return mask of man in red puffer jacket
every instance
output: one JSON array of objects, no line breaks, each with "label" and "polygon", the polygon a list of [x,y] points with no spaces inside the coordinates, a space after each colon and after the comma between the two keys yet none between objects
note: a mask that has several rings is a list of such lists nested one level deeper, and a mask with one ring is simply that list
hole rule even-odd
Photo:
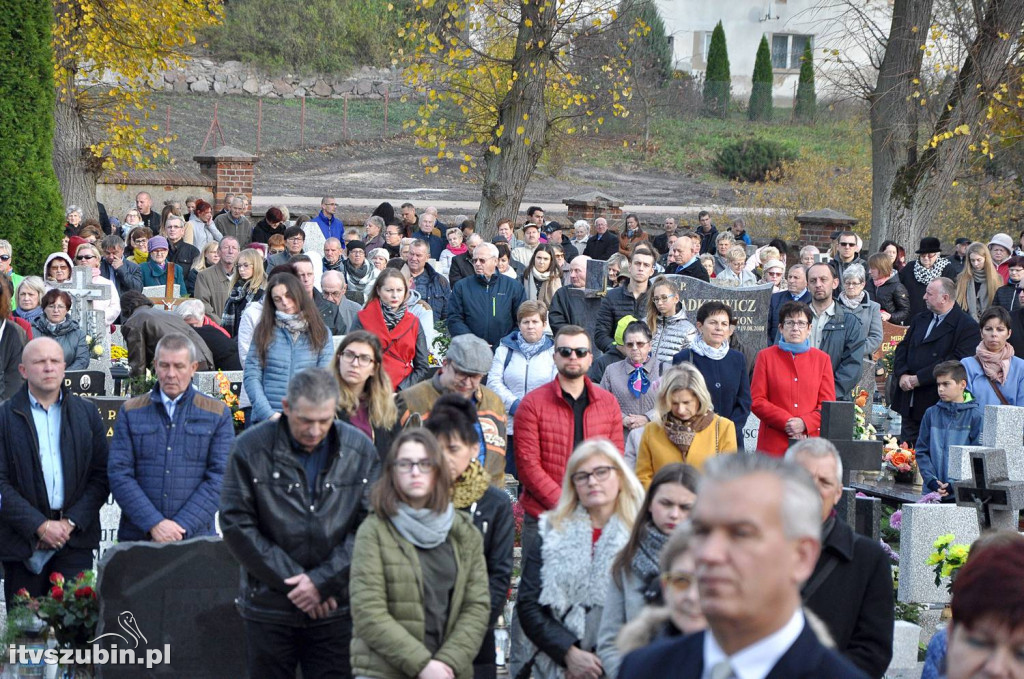
[{"label": "man in red puffer jacket", "polygon": [[528,393],[521,401],[515,415],[515,458],[522,490],[521,501],[526,514],[522,534],[522,545],[525,553],[531,540],[536,536],[537,518],[540,514],[555,507],[560,497],[567,461],[578,444],[587,439],[607,438],[622,452],[624,448],[621,411],[618,402],[612,394],[596,385],[586,376],[593,359],[590,339],[583,328],[575,325],[564,325],[555,334],[555,364],[558,374],[553,381]]}]

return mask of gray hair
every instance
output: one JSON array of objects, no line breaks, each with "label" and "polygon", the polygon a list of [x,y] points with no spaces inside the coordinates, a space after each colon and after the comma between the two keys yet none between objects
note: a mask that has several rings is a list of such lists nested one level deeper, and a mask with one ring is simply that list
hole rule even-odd
[{"label": "gray hair", "polygon": [[335,237],[331,237],[327,239],[324,244],[326,246],[331,244],[335,245],[340,248],[341,246],[341,241]]},{"label": "gray hair", "polygon": [[788,271],[790,272],[796,269],[802,271],[806,278],[808,267],[800,263],[796,263],[790,267]]},{"label": "gray hair", "polygon": [[805,254],[816,255],[821,255],[820,250],[816,246],[812,245],[808,245],[801,248],[798,255],[802,258]]},{"label": "gray hair", "polygon": [[175,312],[184,319],[192,318],[201,322],[205,317],[205,308],[203,302],[197,299],[189,299],[181,302],[175,307]]},{"label": "gray hair", "polygon": [[321,284],[324,284],[337,277],[341,283],[341,287],[344,292],[346,285],[346,281],[344,276],[339,272],[334,270],[330,270],[323,273],[321,280]]},{"label": "gray hair", "polygon": [[756,474],[765,474],[775,477],[782,486],[780,515],[784,533],[789,540],[809,537],[821,541],[821,517],[822,503],[820,495],[808,472],[797,464],[761,454],[736,453],[714,457],[704,463],[703,475],[698,488],[698,497],[708,484],[732,482]]},{"label": "gray hair", "polygon": [[474,249],[474,256],[476,250],[481,249],[485,250],[488,254],[488,257],[497,259],[499,255],[498,248],[494,244],[490,243],[482,243]]},{"label": "gray hair", "polygon": [[23,287],[27,287],[37,292],[41,300],[47,289],[43,280],[40,276],[33,275],[24,277],[19,283],[15,294],[17,295]]},{"label": "gray hair", "polygon": [[854,263],[847,267],[843,272],[842,279],[844,283],[849,281],[856,280],[862,282],[866,282],[866,273],[862,264],[858,263]]},{"label": "gray hair", "polygon": [[123,249],[127,246],[125,242],[118,234],[112,234],[102,237],[100,245],[103,250],[112,249]]},{"label": "gray hair", "polygon": [[837,484],[841,487],[843,483],[843,463],[839,452],[835,445],[826,439],[815,437],[800,440],[789,447],[783,458],[787,461],[799,464],[799,457],[820,458],[831,457],[835,460]]},{"label": "gray hair", "polygon": [[163,225],[165,229],[173,222],[178,222],[184,228],[184,220],[179,215],[169,214]]},{"label": "gray hair", "polygon": [[0,252],[10,255],[14,254],[13,253],[12,247],[9,241],[0,239]]},{"label": "gray hair", "polygon": [[939,277],[934,280],[939,282],[942,288],[944,293],[952,299],[956,299],[956,285],[953,280],[946,277]]},{"label": "gray hair", "polygon": [[727,231],[723,231],[716,236],[715,242],[716,246],[722,242],[735,242],[735,238],[732,233]]},{"label": "gray hair", "polygon": [[158,342],[154,354],[156,360],[163,350],[174,352],[184,350],[188,350],[189,363],[195,363],[197,359],[197,351],[195,346],[191,339],[185,335],[180,333],[171,333],[163,336]]},{"label": "gray hair", "polygon": [[218,245],[218,251],[220,251],[224,244],[229,241],[233,241],[236,245],[240,247],[240,244],[237,238],[233,236],[224,236]]},{"label": "gray hair", "polygon": [[244,196],[239,194],[232,199],[230,203],[232,207],[236,206],[236,205],[244,207],[246,200]]},{"label": "gray hair", "polygon": [[290,406],[294,407],[300,397],[311,403],[320,404],[331,402],[336,403],[340,396],[337,380],[326,369],[311,367],[300,371],[293,375],[287,386],[286,398]]},{"label": "gray hair", "polygon": [[282,215],[282,220],[285,222],[289,222],[291,217],[290,213],[288,209],[285,205],[277,205],[276,207],[281,211]]},{"label": "gray hair", "polygon": [[580,219],[573,223],[573,227],[574,231],[579,228],[585,228],[589,234],[590,229],[590,225],[588,221],[584,219]]},{"label": "gray hair", "polygon": [[382,232],[385,228],[385,224],[383,218],[379,216],[375,215],[368,218],[364,223],[364,228],[372,224],[378,227]]},{"label": "gray hair", "polygon": [[734,219],[733,218],[732,224],[740,226],[741,228],[745,228],[745,221],[743,217],[738,217]]},{"label": "gray hair", "polygon": [[478,232],[474,232],[466,239],[466,243],[467,247],[475,248],[477,246],[483,243],[483,238]]},{"label": "gray hair", "polygon": [[79,206],[75,205],[69,205],[67,209],[65,214],[67,216],[73,213],[77,213],[81,216],[83,216],[83,211]]},{"label": "gray hair", "polygon": [[383,248],[375,248],[368,253],[367,254],[367,258],[371,260],[378,257],[383,257],[389,260],[391,257],[390,253],[387,249]]}]

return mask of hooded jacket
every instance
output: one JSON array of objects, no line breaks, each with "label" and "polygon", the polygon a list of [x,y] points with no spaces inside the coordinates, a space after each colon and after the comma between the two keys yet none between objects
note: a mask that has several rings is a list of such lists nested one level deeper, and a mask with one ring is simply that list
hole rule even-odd
[{"label": "hooded jacket", "polygon": [[946,483],[950,481],[948,470],[949,448],[956,445],[979,445],[983,421],[983,410],[977,401],[972,399],[961,403],[939,401],[925,411],[915,448],[919,470],[925,487],[932,491],[938,490],[938,482]]}]

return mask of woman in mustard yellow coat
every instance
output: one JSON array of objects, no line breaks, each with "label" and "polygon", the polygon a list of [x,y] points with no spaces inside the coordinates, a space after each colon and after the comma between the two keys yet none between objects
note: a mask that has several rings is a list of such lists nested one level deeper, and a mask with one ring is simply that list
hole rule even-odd
[{"label": "woman in mustard yellow coat", "polygon": [[692,364],[684,363],[674,367],[662,376],[657,402],[657,420],[645,426],[637,452],[636,475],[646,489],[654,475],[662,466],[675,462],[684,462],[700,470],[707,459],[722,453],[735,453],[738,447],[735,427],[732,421],[714,413],[712,401],[702,375]]}]

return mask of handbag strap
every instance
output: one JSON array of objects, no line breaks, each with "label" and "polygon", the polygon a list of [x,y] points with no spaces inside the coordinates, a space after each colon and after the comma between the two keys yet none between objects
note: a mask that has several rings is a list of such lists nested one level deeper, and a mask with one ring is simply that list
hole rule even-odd
[{"label": "handbag strap", "polygon": [[982,374],[985,374],[986,378],[1002,405],[1010,405],[1000,389],[997,382],[990,377],[987,376],[984,371],[984,366],[976,354],[974,357],[979,366],[982,370]]}]

